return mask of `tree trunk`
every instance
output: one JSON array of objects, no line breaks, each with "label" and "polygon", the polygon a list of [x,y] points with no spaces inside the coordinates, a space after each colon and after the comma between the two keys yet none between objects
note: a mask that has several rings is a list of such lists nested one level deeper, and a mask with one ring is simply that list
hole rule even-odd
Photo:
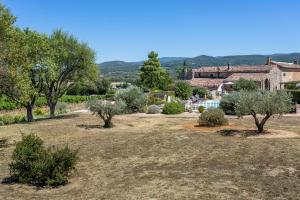
[{"label": "tree trunk", "polygon": [[266,122],[271,116],[272,115],[267,114],[261,121],[260,123],[258,119],[255,115],[254,117],[256,126],[257,126],[258,132],[259,134],[263,132],[264,130],[264,126]]},{"label": "tree trunk", "polygon": [[33,109],[33,106],[30,104],[29,103],[26,107],[27,115],[27,122],[32,122],[34,120],[33,115],[33,111],[32,113]]},{"label": "tree trunk", "polygon": [[49,105],[50,111],[50,117],[51,119],[55,117],[56,103],[52,103]]},{"label": "tree trunk", "polygon": [[111,119],[106,120],[104,121],[104,123],[105,121],[104,128],[112,128],[113,126],[112,121],[111,123]]}]

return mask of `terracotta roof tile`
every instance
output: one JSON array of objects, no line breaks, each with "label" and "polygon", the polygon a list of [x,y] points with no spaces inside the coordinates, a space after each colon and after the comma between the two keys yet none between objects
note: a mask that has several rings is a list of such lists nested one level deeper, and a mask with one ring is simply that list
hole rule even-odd
[{"label": "terracotta roof tile", "polygon": [[260,81],[265,79],[267,74],[265,73],[233,73],[233,74],[226,78],[225,81],[236,81],[240,79],[240,78],[249,79],[247,80],[251,79],[250,80]]},{"label": "terracotta roof tile", "polygon": [[226,72],[230,73],[247,72],[268,72],[271,70],[272,66],[264,65],[260,65],[256,66],[230,66],[228,69],[228,66],[218,66],[202,67],[196,68],[191,70],[194,72],[221,72],[226,73]]},{"label": "terracotta roof tile", "polygon": [[212,88],[216,88],[223,83],[224,79],[220,79],[204,78],[194,78],[190,80],[187,80],[187,81],[191,86],[196,87],[203,87]]}]

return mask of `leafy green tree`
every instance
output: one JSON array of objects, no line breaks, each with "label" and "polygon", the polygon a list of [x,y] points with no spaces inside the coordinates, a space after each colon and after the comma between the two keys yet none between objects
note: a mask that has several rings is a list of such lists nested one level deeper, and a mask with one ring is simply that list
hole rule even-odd
[{"label": "leafy green tree", "polygon": [[234,83],[233,88],[236,91],[246,90],[247,91],[254,91],[259,89],[259,87],[257,83],[255,81],[242,78],[240,79]]},{"label": "leafy green tree", "polygon": [[158,57],[158,53],[151,51],[148,55],[148,60],[145,61],[141,69],[139,70],[141,71],[140,76],[140,81],[142,85],[143,86],[148,88],[151,89],[155,88],[166,89],[167,87],[171,82],[169,75],[166,70],[162,68],[160,61]]},{"label": "leafy green tree", "polygon": [[[272,116],[276,114],[282,115],[282,114],[290,112],[292,108],[291,97],[287,92],[283,91],[274,92],[268,91],[240,91],[240,96],[235,108],[236,113],[238,116],[251,115],[254,119],[256,127],[257,127],[258,133],[262,133],[264,130],[264,126],[268,119]],[[262,119],[260,120],[258,115],[262,115]]]},{"label": "leafy green tree", "polygon": [[76,38],[60,30],[54,32],[50,37],[50,43],[51,47],[52,55],[51,63],[49,63],[47,72],[45,78],[44,91],[47,102],[50,109],[50,118],[53,118],[55,115],[55,108],[58,101],[63,95],[79,81],[85,79],[96,79],[98,76],[98,69],[95,63],[95,55],[92,49],[89,48],[87,44],[78,42]]},{"label": "leafy green tree", "polygon": [[[1,65],[0,74],[0,92],[21,105],[27,109],[27,118],[28,122],[34,121],[32,111],[36,100],[42,90],[43,70],[47,62],[47,56],[49,47],[47,41],[47,36],[38,33],[27,29],[23,30],[13,27],[13,17],[6,16],[4,20],[9,19],[5,24],[2,20],[1,23],[1,28],[6,27],[6,33],[2,33],[1,43],[2,49],[0,61]],[[2,6],[0,9],[1,15],[0,13],[1,18],[9,13],[4,11]],[[11,26],[4,26],[11,23]]]},{"label": "leafy green tree", "polygon": [[183,81],[179,81],[181,82],[177,82],[175,86],[175,96],[180,98],[184,100],[185,100],[189,99],[192,95],[192,90],[191,86],[187,83]]}]

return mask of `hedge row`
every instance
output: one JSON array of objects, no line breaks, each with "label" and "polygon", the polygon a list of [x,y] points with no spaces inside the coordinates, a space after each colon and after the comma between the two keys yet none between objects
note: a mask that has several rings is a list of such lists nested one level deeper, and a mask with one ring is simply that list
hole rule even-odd
[{"label": "hedge row", "polygon": [[[66,95],[61,98],[60,98],[59,102],[72,103],[81,103],[86,101],[92,97],[95,98],[99,99],[103,99],[107,97],[105,95],[89,96],[76,96]],[[0,97],[0,110],[12,110],[22,108],[22,106],[6,97]],[[47,101],[46,98],[42,97],[39,97],[36,102],[36,106],[39,107],[45,106],[47,105]]]}]

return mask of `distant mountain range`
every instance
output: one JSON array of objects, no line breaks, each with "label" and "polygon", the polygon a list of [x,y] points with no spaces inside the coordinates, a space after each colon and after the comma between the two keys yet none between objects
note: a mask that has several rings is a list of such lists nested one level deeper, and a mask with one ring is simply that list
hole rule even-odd
[{"label": "distant mountain range", "polygon": [[[300,53],[292,53],[288,54],[283,54],[261,55],[244,55],[222,56],[218,56],[216,57],[203,55],[195,57],[164,57],[160,58],[162,66],[166,68],[170,73],[170,74],[174,75],[177,69],[182,65],[185,60],[189,67],[194,68],[204,66],[217,66],[226,65],[229,63],[232,65],[258,65],[265,64],[268,56],[272,57],[272,59],[276,61],[289,62],[293,62],[293,60],[300,60]],[[100,64],[101,73],[106,76],[123,76],[130,77],[136,75],[140,67],[143,63],[143,61],[135,62],[113,61],[109,62],[104,62]]]}]

